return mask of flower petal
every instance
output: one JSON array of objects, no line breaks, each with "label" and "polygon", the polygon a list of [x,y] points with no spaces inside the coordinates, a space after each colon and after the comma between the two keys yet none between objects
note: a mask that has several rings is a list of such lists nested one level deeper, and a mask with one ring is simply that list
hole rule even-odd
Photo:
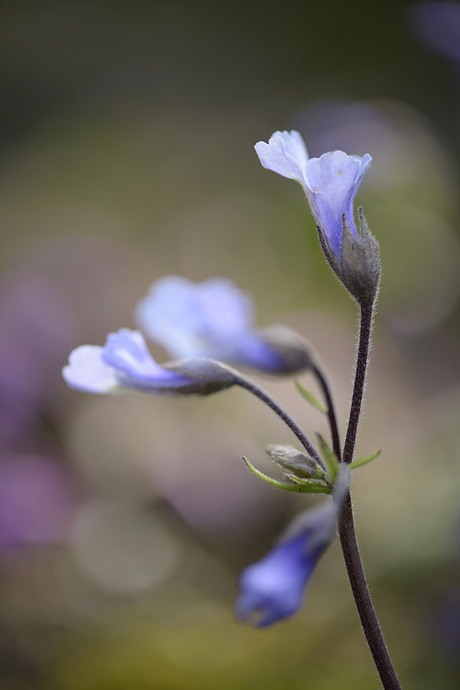
[{"label": "flower petal", "polygon": [[105,347],[85,345],[76,349],[70,354],[69,363],[63,370],[63,376],[69,386],[85,392],[104,394],[129,389],[151,393],[172,392],[192,386],[197,382],[179,372],[164,368],[157,364],[150,355],[142,335],[138,332],[127,329],[121,329],[117,332],[108,335]]},{"label": "flower petal", "polygon": [[307,345],[295,334],[284,328],[262,334],[253,327],[253,304],[247,293],[238,289],[231,281],[223,278],[211,278],[198,284],[180,276],[166,276],[152,285],[147,296],[137,305],[136,314],[138,322],[151,339],[161,344],[173,358],[204,358],[223,361],[231,364],[251,367],[275,374],[286,374],[299,372],[307,367],[310,361]]},{"label": "flower petal", "polygon": [[132,331],[128,329],[121,329],[116,333],[112,333],[107,336],[106,344],[101,355],[103,362],[117,370],[118,374],[124,375],[134,380],[138,380],[147,383],[153,381],[169,380],[169,373],[156,363],[151,356],[143,337],[138,331]]},{"label": "flower petal", "polygon": [[103,361],[101,357],[104,348],[99,346],[83,345],[73,350],[69,357],[69,364],[64,367],[62,371],[63,376],[66,382],[70,387],[81,391],[93,393],[108,393],[115,392],[119,387],[118,380],[114,369]]},{"label": "flower petal", "polygon": [[335,151],[324,154],[320,157],[309,159],[305,145],[300,134],[294,131],[275,132],[268,143],[259,142],[254,146],[263,166],[288,178],[298,180],[303,186],[322,238],[325,243],[333,261],[339,266],[340,264],[344,213],[351,231],[358,239],[353,214],[353,200],[363,176],[371,160],[370,154],[366,154],[363,158],[349,155],[341,151]]},{"label": "flower petal", "polygon": [[305,184],[304,172],[308,159],[308,154],[303,140],[299,132],[292,130],[291,132],[285,131],[282,132],[278,131],[274,133],[267,143],[261,141],[255,145],[255,149],[263,167],[273,171],[285,177],[298,180],[301,184]]},{"label": "flower petal", "polygon": [[251,299],[230,281],[222,278],[213,278],[197,284],[185,278],[177,276],[166,276],[152,285],[147,296],[136,307],[136,316],[139,324],[152,340],[161,344],[173,358],[190,357],[207,357],[215,359],[227,359],[234,348],[234,340],[251,327],[253,315]]},{"label": "flower petal", "polygon": [[342,217],[345,213],[350,228],[354,235],[358,238],[353,215],[353,200],[366,169],[370,162],[371,158],[368,154],[363,158],[348,155],[340,150],[324,154],[319,158],[310,159],[307,166],[306,175],[308,186],[307,193],[314,216],[335,255],[340,257],[340,252],[343,232]]},{"label": "flower petal", "polygon": [[236,614],[240,620],[252,623],[258,627],[264,627],[279,621],[294,614],[300,607],[303,599],[307,583],[313,571],[320,554],[309,554],[305,541],[305,537],[301,535],[290,541],[279,544],[262,560],[250,566],[242,573],[239,584],[240,594],[236,603]]}]

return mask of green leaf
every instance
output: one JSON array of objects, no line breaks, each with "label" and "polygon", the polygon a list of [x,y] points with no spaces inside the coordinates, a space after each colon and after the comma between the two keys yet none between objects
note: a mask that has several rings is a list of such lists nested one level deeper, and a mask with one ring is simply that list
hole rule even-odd
[{"label": "green leaf", "polygon": [[326,465],[331,481],[334,482],[339,468],[339,461],[337,457],[333,451],[329,446],[323,437],[319,434],[317,434],[321,450],[321,455]]},{"label": "green leaf", "polygon": [[243,456],[242,458],[246,465],[254,474],[267,483],[277,488],[287,491],[301,493],[330,493],[330,489],[327,487],[314,482],[309,483],[305,482],[303,485],[297,484],[290,485],[276,480],[264,474],[255,468],[246,457]]},{"label": "green leaf", "polygon": [[381,451],[382,450],[378,450],[368,455],[358,459],[350,463],[349,467],[351,468],[349,469],[355,469],[364,465],[370,462],[380,455]]},{"label": "green leaf", "polygon": [[327,409],[325,405],[308,389],[298,380],[295,380],[295,385],[298,391],[309,403],[323,414],[327,414]]}]

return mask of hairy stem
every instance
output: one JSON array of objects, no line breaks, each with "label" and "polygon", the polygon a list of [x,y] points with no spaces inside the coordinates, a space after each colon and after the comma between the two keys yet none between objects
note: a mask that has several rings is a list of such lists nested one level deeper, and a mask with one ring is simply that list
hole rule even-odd
[{"label": "hairy stem", "polygon": [[238,372],[234,372],[237,384],[250,392],[257,397],[275,412],[291,430],[311,457],[319,464],[325,472],[326,468],[318,452],[304,432],[295,421],[281,406],[275,399],[253,381],[247,378]]},{"label": "hairy stem", "polygon": [[[355,531],[351,498],[348,492],[338,520],[339,537],[351,587],[364,633],[382,683],[385,690],[402,690],[390,658],[375,611],[370,594],[358,548]],[[343,455],[343,462],[349,464],[353,458],[364,392],[366,371],[369,357],[369,350],[373,316],[373,305],[361,308],[360,332],[353,393]]]},{"label": "hairy stem", "polygon": [[328,419],[331,433],[333,450],[340,463],[341,459],[341,451],[339,433],[334,404],[333,403],[332,397],[328,383],[325,377],[319,368],[313,364],[312,371],[321,386],[326,403]]},{"label": "hairy stem", "polygon": [[343,461],[348,464],[352,462],[362,405],[364,391],[366,372],[369,356],[369,349],[373,317],[373,305],[361,307],[360,331],[355,375],[353,391],[348,424],[343,454]]},{"label": "hairy stem", "polygon": [[402,690],[390,658],[374,608],[363,569],[356,538],[350,494],[345,499],[338,523],[340,541],[352,591],[364,633],[382,683],[385,690]]}]

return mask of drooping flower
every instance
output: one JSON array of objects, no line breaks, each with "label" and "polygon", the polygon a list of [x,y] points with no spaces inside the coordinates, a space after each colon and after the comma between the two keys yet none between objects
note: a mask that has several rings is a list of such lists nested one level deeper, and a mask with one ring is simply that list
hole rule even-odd
[{"label": "drooping flower", "polygon": [[116,333],[109,334],[104,347],[88,345],[81,346],[72,351],[69,357],[69,364],[63,368],[63,377],[70,387],[85,392],[100,394],[113,394],[129,390],[147,393],[184,395],[191,394],[206,395],[229,387],[234,384],[234,377],[230,370],[216,362],[197,359],[189,359],[162,367],[154,361],[140,332],[127,329],[121,329]]},{"label": "drooping flower", "polygon": [[291,616],[297,612],[303,601],[310,578],[320,558],[334,538],[337,518],[348,492],[350,473],[349,467],[342,462],[335,483],[332,499],[315,508],[300,514],[288,527],[277,544],[264,558],[244,570],[239,579],[239,594],[236,601],[236,615],[240,620],[251,623],[257,627],[265,627]]},{"label": "drooping flower", "polygon": [[246,293],[240,290],[229,280],[222,278],[212,278],[197,284],[181,276],[165,276],[151,285],[148,295],[136,307],[136,317],[139,325],[152,341],[159,343],[167,350],[172,358],[191,357],[209,358],[255,368],[275,374],[292,373],[305,369],[310,363],[310,353],[305,343],[298,335],[286,328],[276,327],[261,331],[255,331],[252,301]]},{"label": "drooping flower", "polygon": [[372,158],[368,153],[363,157],[349,155],[340,150],[326,153],[320,157],[309,159],[306,147],[300,134],[294,131],[275,132],[268,143],[259,142],[254,146],[263,166],[288,178],[299,181],[305,192],[315,219],[322,249],[332,269],[345,286],[362,307],[370,306],[374,303],[378,290],[380,275],[380,263],[378,243],[369,230],[362,208],[358,209],[360,225],[360,236],[356,229],[353,211],[353,201],[363,176]]},{"label": "drooping flower", "polygon": [[258,627],[265,627],[291,616],[298,611],[303,601],[307,585],[319,559],[334,537],[336,518],[336,509],[333,501],[329,501],[318,508],[305,512],[291,525],[284,537],[264,558],[244,570],[239,581],[239,594],[236,601],[236,615],[240,620],[251,623]]}]

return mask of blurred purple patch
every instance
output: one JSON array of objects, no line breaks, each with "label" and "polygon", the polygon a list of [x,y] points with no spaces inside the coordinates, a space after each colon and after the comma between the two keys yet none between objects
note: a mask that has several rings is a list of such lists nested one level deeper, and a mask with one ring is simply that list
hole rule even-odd
[{"label": "blurred purple patch", "polygon": [[1,287],[0,294],[0,444],[3,451],[17,451],[29,446],[27,440],[30,435],[35,433],[40,412],[53,401],[60,387],[60,367],[75,337],[74,326],[67,304],[56,285],[50,280],[40,274],[14,273]]},{"label": "blurred purple patch", "polygon": [[73,320],[69,315],[68,306],[54,283],[42,275],[18,274],[2,287],[0,301],[0,389],[22,400],[37,404],[49,401],[55,385],[60,385],[59,364],[65,356],[75,336]]},{"label": "blurred purple patch", "polygon": [[409,8],[409,22],[422,40],[432,49],[456,61],[460,61],[460,3],[450,0],[438,1],[429,1],[417,3]]},{"label": "blurred purple patch", "polygon": [[434,622],[434,636],[438,646],[442,649],[444,653],[460,666],[460,588],[452,590],[437,611]]},{"label": "blurred purple patch", "polygon": [[0,459],[0,549],[33,543],[53,543],[65,541],[76,504],[76,497],[70,481],[62,467],[52,458],[42,456],[10,455]]}]

